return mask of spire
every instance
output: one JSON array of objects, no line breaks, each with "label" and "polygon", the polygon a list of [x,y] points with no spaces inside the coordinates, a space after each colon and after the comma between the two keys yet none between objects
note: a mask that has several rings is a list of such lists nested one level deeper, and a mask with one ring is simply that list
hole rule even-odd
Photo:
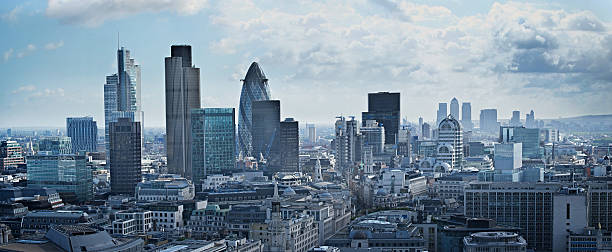
[{"label": "spire", "polygon": [[273,198],[274,200],[278,200],[279,199],[278,190],[278,184],[276,180],[274,182],[274,194]]}]

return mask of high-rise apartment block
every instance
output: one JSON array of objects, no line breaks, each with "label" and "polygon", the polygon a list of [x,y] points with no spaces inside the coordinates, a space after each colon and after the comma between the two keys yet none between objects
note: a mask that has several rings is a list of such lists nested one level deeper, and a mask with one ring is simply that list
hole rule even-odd
[{"label": "high-rise apartment block", "polygon": [[98,132],[96,121],[94,121],[92,117],[74,117],[72,118],[67,118],[66,123],[67,132],[67,136],[71,138],[72,153],[76,153],[80,151],[91,152],[95,152],[97,148],[97,130]]},{"label": "high-rise apartment block", "polygon": [[400,93],[378,92],[380,93],[368,93],[368,112],[362,112],[362,122],[364,127],[367,120],[375,120],[383,126],[385,130],[385,144],[395,144],[400,124]]},{"label": "high-rise apartment block", "polygon": [[192,138],[191,127],[191,110],[200,108],[200,69],[195,67],[192,63],[191,45],[173,45],[171,48],[171,56],[165,58],[165,89],[166,121],[166,147],[169,172],[190,179],[192,178],[191,155],[192,154],[191,147]]},{"label": "high-rise apartment block", "polygon": [[135,122],[130,118],[119,118],[117,122],[113,122],[109,124],[110,146],[110,171],[111,193],[115,194],[134,195],[136,186],[142,180],[141,169],[141,127],[140,122]]}]

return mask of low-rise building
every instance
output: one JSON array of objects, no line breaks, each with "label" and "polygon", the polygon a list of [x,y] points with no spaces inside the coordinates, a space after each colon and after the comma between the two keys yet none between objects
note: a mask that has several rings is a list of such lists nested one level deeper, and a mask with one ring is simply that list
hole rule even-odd
[{"label": "low-rise building", "polygon": [[168,174],[166,175],[162,175],[158,178],[154,180],[141,182],[136,186],[136,191],[137,199],[141,201],[171,201],[192,200],[195,196],[195,188],[191,181],[188,180],[177,175]]},{"label": "low-rise building", "polygon": [[167,231],[181,228],[184,226],[183,217],[183,205],[178,203],[170,202],[159,202],[145,206],[145,208],[153,213],[153,224],[156,230],[161,231]]},{"label": "low-rise building", "polygon": [[511,251],[521,252],[526,251],[527,243],[525,239],[516,233],[506,232],[478,232],[464,238],[464,252],[488,252]]}]

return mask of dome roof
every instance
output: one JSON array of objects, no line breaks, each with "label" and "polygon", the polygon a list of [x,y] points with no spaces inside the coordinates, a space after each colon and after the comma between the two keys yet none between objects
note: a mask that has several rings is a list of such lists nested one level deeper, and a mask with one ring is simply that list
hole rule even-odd
[{"label": "dome roof", "polygon": [[444,162],[437,162],[434,166],[434,170],[437,172],[445,172],[450,170],[451,168],[451,167],[448,163]]},{"label": "dome roof", "polygon": [[296,193],[290,186],[286,188],[285,188],[283,192],[283,195],[296,195]]},{"label": "dome roof", "polygon": [[440,123],[438,128],[441,130],[454,130],[452,131],[460,130],[461,128],[461,126],[458,120],[457,120],[453,117],[449,115],[449,116],[443,119]]}]

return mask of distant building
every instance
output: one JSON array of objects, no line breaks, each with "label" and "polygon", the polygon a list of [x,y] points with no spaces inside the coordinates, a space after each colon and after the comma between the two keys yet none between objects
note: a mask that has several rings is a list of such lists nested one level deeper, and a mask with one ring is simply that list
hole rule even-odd
[{"label": "distant building", "polygon": [[465,103],[462,103],[462,112],[461,117],[462,115],[461,122],[463,127],[465,131],[471,131],[473,128],[473,124],[471,116],[471,103],[467,102],[463,102]]},{"label": "distant building", "polygon": [[292,118],[286,118],[284,121],[280,122],[280,137],[279,141],[280,147],[280,155],[281,163],[279,171],[284,172],[300,172],[299,161],[299,130],[298,121],[296,121]]},{"label": "distant building", "polygon": [[542,159],[542,153],[540,145],[542,140],[540,131],[538,128],[510,127],[502,126],[500,128],[499,143],[522,143],[522,154],[523,158],[530,159]]},{"label": "distant building", "polygon": [[522,143],[496,143],[495,145],[494,164],[495,170],[510,171],[521,168],[522,166]]},{"label": "distant building", "polygon": [[201,109],[194,109],[191,111],[192,155],[193,180],[198,188],[204,178],[210,174],[228,174],[235,172],[236,154],[236,139],[235,112],[234,108],[205,108]]},{"label": "distant building", "polygon": [[258,159],[262,157],[267,161],[266,166],[269,171],[279,170],[280,162],[280,101],[276,100],[266,100],[264,101],[256,101],[252,102],[252,148],[254,157]]},{"label": "distant building", "polygon": [[510,126],[519,127],[517,126],[522,126],[521,120],[520,117],[520,111],[513,111],[512,114],[512,116],[510,120]]},{"label": "distant building", "polygon": [[422,136],[424,139],[428,139],[431,138],[431,126],[427,123],[423,123],[422,128],[421,126]]},{"label": "distant building", "polygon": [[380,125],[377,121],[373,120],[367,120],[364,125],[360,128],[360,132],[363,136],[362,146],[367,147],[372,147],[372,155],[380,155],[384,153],[385,137],[385,128]]},{"label": "distant building", "polygon": [[200,69],[195,67],[192,63],[192,54],[191,46],[187,45],[173,45],[171,48],[171,56],[165,58],[165,72],[166,138],[166,146],[168,169],[170,173],[176,174],[192,180],[191,153],[192,134],[191,131],[191,109],[195,109],[200,108],[201,97],[200,86]]},{"label": "distant building", "polygon": [[534,112],[532,109],[529,114],[526,114],[525,127],[528,128],[538,128],[538,125],[536,124]]},{"label": "distant building", "polygon": [[368,93],[368,112],[362,112],[362,126],[365,126],[365,122],[368,120],[375,120],[385,128],[385,144],[395,144],[398,133],[400,122],[400,93],[378,92],[380,93]]},{"label": "distant building", "polygon": [[140,122],[134,122],[129,118],[121,118],[116,122],[109,123],[110,149],[110,169],[111,193],[118,194],[134,195],[136,185],[142,180],[141,167],[141,129]]},{"label": "distant building", "polygon": [[485,146],[483,142],[470,142],[468,143],[469,149],[469,156],[481,156],[485,155]]},{"label": "distant building", "polygon": [[459,113],[459,104],[458,100],[454,97],[451,101],[450,104],[450,115],[454,116],[452,117],[459,121],[460,120]]},{"label": "distant building", "polygon": [[495,109],[484,109],[480,111],[480,130],[484,132],[491,133],[496,133],[499,129],[499,125],[500,127],[497,117],[497,110]]},{"label": "distant building", "polygon": [[29,187],[43,187],[52,188],[58,191],[63,197],[65,201],[72,201],[68,199],[75,197],[77,202],[84,202],[93,200],[93,189],[92,170],[86,164],[86,156],[70,154],[71,155],[35,155],[27,157],[28,166],[28,170],[27,174]]},{"label": "distant building", "polygon": [[447,107],[447,103],[439,103],[438,105],[436,126],[440,126],[439,125],[443,119],[445,119],[448,115]]},{"label": "distant building", "polygon": [[72,154],[71,137],[54,136],[56,137],[42,137],[38,142],[38,152],[48,152],[53,155],[64,154]]},{"label": "distant building", "polygon": [[524,238],[516,233],[506,232],[478,232],[464,238],[464,252],[487,252],[510,251],[526,251],[527,243]]},{"label": "distant building", "polygon": [[92,152],[96,152],[97,148],[97,130],[98,132],[96,121],[94,121],[92,117],[76,117],[72,118],[67,118],[66,123],[67,132],[67,136],[70,137],[72,146],[72,153],[76,153],[80,151]]},{"label": "distant building", "polygon": [[459,121],[451,116],[449,116],[441,121],[438,128],[439,133],[437,144],[437,148],[436,161],[448,163],[451,169],[461,169],[463,164],[463,133]]},{"label": "distant building", "polygon": [[253,129],[253,120],[252,107],[254,101],[270,100],[271,96],[267,78],[257,62],[253,62],[250,66],[243,81],[243,84],[240,97],[240,103],[238,117],[238,153],[244,156],[252,156],[258,158],[258,153],[252,153],[253,149],[253,141],[252,137]]},{"label": "distant building", "polygon": [[25,159],[22,154],[22,146],[15,141],[8,140],[0,142],[0,168],[2,171],[10,169],[14,169],[21,165],[25,165]]},{"label": "distant building", "polygon": [[335,158],[336,160],[336,166],[343,168],[348,167],[361,160],[361,135],[359,134],[358,121],[353,118],[349,120],[342,116],[336,118],[337,119],[335,123],[335,131],[334,148],[336,152]]},{"label": "distant building", "polygon": [[310,143],[316,143],[317,141],[317,137],[316,128],[315,124],[306,124],[306,126],[308,133],[308,139]]}]

